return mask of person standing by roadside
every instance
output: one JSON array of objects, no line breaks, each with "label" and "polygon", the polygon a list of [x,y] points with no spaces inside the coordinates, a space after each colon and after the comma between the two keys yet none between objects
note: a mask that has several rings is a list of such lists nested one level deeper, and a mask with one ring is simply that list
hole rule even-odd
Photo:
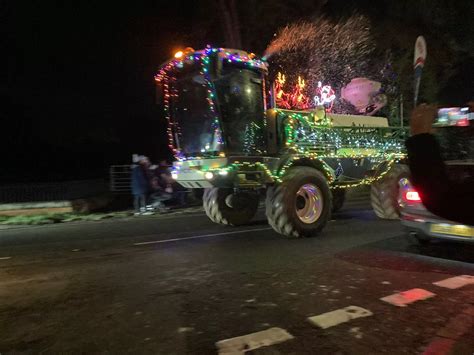
[{"label": "person standing by roadside", "polygon": [[132,166],[132,170],[131,183],[132,193],[134,197],[134,203],[135,215],[145,214],[151,214],[146,211],[147,197],[150,191],[150,184],[147,172],[149,164],[149,161],[147,157],[143,156],[133,155],[133,162],[136,163]]}]

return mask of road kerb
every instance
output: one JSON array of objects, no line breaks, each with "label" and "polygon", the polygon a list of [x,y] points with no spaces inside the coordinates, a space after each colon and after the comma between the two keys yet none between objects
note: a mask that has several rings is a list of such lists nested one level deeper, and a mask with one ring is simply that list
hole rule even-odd
[{"label": "road kerb", "polygon": [[453,353],[453,349],[458,341],[469,332],[469,330],[474,324],[474,306],[470,306],[457,315],[453,317],[437,332],[436,336],[427,347],[423,354],[424,355],[441,355]]}]

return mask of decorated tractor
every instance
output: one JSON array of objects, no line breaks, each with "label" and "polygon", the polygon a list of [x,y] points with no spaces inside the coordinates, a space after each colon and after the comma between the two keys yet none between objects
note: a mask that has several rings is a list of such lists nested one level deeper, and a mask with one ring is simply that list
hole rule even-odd
[{"label": "decorated tractor", "polygon": [[300,112],[276,108],[273,86],[268,79],[268,64],[243,51],[213,48],[198,51],[190,50],[176,54],[175,58],[162,66],[155,78],[161,103],[168,125],[168,141],[176,159],[172,175],[186,189],[204,189],[203,203],[206,214],[213,222],[233,226],[247,224],[255,215],[264,195],[267,220],[274,230],[287,237],[308,237],[318,235],[333,213],[342,207],[347,189],[363,185],[372,185],[372,204],[378,217],[391,219],[398,218],[398,182],[406,173],[406,167],[401,163],[404,156],[403,150],[404,130],[388,126],[387,118],[329,114],[322,108]]}]

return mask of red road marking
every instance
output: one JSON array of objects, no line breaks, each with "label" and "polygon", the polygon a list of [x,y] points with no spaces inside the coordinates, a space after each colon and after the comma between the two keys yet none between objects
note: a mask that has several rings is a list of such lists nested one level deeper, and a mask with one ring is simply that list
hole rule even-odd
[{"label": "red road marking", "polygon": [[442,337],[437,337],[430,343],[428,347],[423,353],[423,355],[440,355],[449,354],[455,343],[455,341],[451,339],[441,338]]},{"label": "red road marking", "polygon": [[462,311],[460,314],[450,319],[446,326],[440,329],[437,333],[437,337],[432,340],[423,354],[424,355],[442,355],[450,353],[456,343],[463,335],[467,333],[474,324],[474,306],[470,306]]}]

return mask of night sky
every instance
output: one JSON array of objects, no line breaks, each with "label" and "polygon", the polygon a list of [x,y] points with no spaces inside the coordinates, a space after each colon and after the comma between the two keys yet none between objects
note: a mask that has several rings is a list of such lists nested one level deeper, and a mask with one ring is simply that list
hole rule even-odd
[{"label": "night sky", "polygon": [[[113,2],[103,1],[50,1],[0,1],[3,32],[2,44],[3,75],[0,83],[2,128],[0,134],[3,161],[0,181],[49,181],[104,176],[110,164],[128,164],[134,152],[148,155],[154,160],[163,157],[171,158],[166,148],[163,119],[159,108],[154,102],[154,85],[153,76],[160,64],[182,47],[191,46],[197,49],[209,45],[224,46],[218,11],[209,7],[212,2],[174,0],[170,1]],[[254,42],[244,38],[244,45],[254,45],[249,50],[261,53],[275,31],[294,17],[303,15],[296,12],[289,15],[284,12],[271,23],[258,25],[263,29]],[[335,0],[326,4],[327,11],[336,12],[341,1]],[[470,86],[471,82],[465,82],[462,87]],[[472,70],[471,65],[465,64],[467,70]],[[460,80],[468,81],[461,75]]]},{"label": "night sky", "polygon": [[7,3],[2,6],[7,16],[7,36],[6,47],[8,72],[1,89],[6,106],[2,110],[2,120],[6,128],[2,129],[2,144],[7,160],[1,175],[28,179],[37,173],[46,179],[95,176],[112,163],[129,163],[132,151],[149,155],[154,159],[168,155],[163,142],[163,127],[159,109],[154,103],[154,74],[158,65],[169,57],[186,39],[182,34],[193,20],[192,10],[185,11],[184,1],[163,2],[157,1],[147,3],[122,5],[118,2],[104,4],[104,2],[26,1],[20,6]]}]

